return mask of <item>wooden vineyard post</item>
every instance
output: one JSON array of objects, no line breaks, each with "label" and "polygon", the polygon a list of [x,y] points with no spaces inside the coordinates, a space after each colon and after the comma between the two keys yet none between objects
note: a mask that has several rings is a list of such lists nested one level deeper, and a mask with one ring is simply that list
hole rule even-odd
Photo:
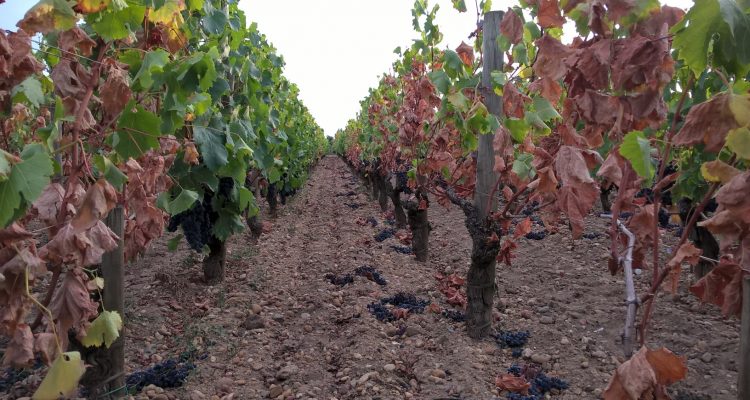
[{"label": "wooden vineyard post", "polygon": [[745,276],[743,280],[743,295],[741,317],[740,346],[738,388],[738,400],[743,400],[750,399],[750,276]]},{"label": "wooden vineyard post", "polygon": [[[87,363],[92,365],[87,371],[84,379],[92,397],[100,399],[121,398],[127,395],[125,385],[124,328],[119,337],[109,348],[102,346],[95,349],[91,354],[86,356]],[[104,280],[104,287],[102,295],[102,302],[105,310],[118,312],[124,321],[124,212],[123,206],[117,206],[110,212],[105,221],[106,225],[119,237],[117,248],[103,255],[101,266],[101,275]]]},{"label": "wooden vineyard post", "polygon": [[[491,11],[485,15],[483,26],[483,60],[482,85],[485,105],[489,112],[499,118],[502,112],[502,99],[493,91],[493,79],[490,73],[503,69],[503,55],[495,41],[499,35],[499,28],[503,15],[503,11]],[[490,195],[497,180],[497,175],[494,171],[494,152],[493,148],[494,132],[479,136],[477,160],[477,175],[475,195],[475,206],[480,220],[486,219],[490,211],[497,209],[497,201],[494,197],[490,199]]]},{"label": "wooden vineyard post", "polygon": [[[471,265],[467,275],[467,290],[468,304],[466,314],[468,335],[476,339],[484,337],[492,332],[492,311],[495,293],[495,276],[496,258],[500,245],[487,239],[492,235],[488,225],[488,215],[497,208],[497,198],[492,195],[494,187],[497,183],[497,175],[494,170],[494,132],[488,132],[479,136],[477,158],[477,180],[474,201],[474,215],[467,214],[467,226],[474,225],[473,229],[469,228],[473,243]],[[500,119],[502,111],[502,99],[493,90],[492,72],[503,69],[503,55],[497,43],[500,26],[504,13],[500,11],[492,11],[485,14],[483,26],[483,52],[482,93],[485,105],[490,113]]]}]

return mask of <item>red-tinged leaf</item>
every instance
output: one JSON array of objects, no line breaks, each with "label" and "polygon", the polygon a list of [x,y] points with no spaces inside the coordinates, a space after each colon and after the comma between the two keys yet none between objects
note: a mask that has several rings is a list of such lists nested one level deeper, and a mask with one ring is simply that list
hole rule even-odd
[{"label": "red-tinged leaf", "polygon": [[271,222],[267,221],[263,221],[262,224],[262,232],[263,234],[267,234],[271,232],[273,226]]},{"label": "red-tinged leaf", "polygon": [[35,335],[34,346],[34,352],[41,354],[43,362],[47,365],[51,365],[54,360],[56,359],[58,354],[56,342],[56,338],[54,334],[50,332],[43,332]]},{"label": "red-tinged leaf", "polygon": [[448,279],[450,283],[451,284],[459,287],[464,285],[465,283],[465,279],[461,277],[454,273],[449,276]]},{"label": "red-tinged leaf", "polygon": [[660,399],[659,394],[664,393],[663,386],[684,378],[686,371],[685,360],[674,355],[666,349],[650,350],[644,346],[633,356],[618,367],[603,395],[603,400],[634,400],[643,399],[645,394],[649,398]]},{"label": "red-tinged leaf", "polygon": [[441,314],[442,311],[439,305],[433,302],[433,303],[430,304],[427,309],[427,312],[437,314]]},{"label": "red-tinged leaf", "polygon": [[710,303],[720,307],[724,316],[739,315],[742,307],[742,277],[750,273],[750,271],[744,270],[737,263],[722,257],[719,264],[712,269],[707,275],[702,278],[694,285],[689,290],[698,297],[701,301]]},{"label": "red-tinged leaf", "polygon": [[464,64],[468,67],[472,67],[474,62],[474,54],[472,46],[467,44],[462,41],[461,45],[455,50],[459,56]]},{"label": "red-tinged leaf", "polygon": [[537,58],[533,65],[533,69],[536,74],[543,78],[548,78],[556,81],[562,78],[566,75],[568,68],[563,61],[567,57],[574,54],[574,50],[563,44],[558,40],[546,34],[535,42],[538,48]]},{"label": "red-tinged leaf", "polygon": [[512,198],[514,193],[510,186],[504,186],[502,190],[503,197],[504,197],[506,201],[510,201]]},{"label": "red-tinged leaf", "polygon": [[514,375],[510,374],[502,374],[496,377],[495,384],[498,389],[526,395],[528,394],[528,390],[531,386],[529,382],[522,376],[518,377]]},{"label": "red-tinged leaf", "polygon": [[562,94],[562,88],[560,84],[555,80],[551,79],[547,77],[545,77],[536,80],[529,85],[529,91],[540,93],[539,94],[554,105],[559,101]]},{"label": "red-tinged leaf", "polygon": [[551,166],[550,166],[539,169],[538,172],[539,179],[538,177],[537,191],[540,193],[551,194],[557,192],[558,181]]},{"label": "red-tinged leaf", "polygon": [[589,213],[595,202],[599,197],[599,187],[590,175],[586,160],[581,150],[570,146],[562,146],[558,152],[555,161],[555,170],[562,185],[557,200],[557,207],[569,218],[574,238],[578,238],[583,233],[584,217]]},{"label": "red-tinged leaf", "polygon": [[657,11],[653,11],[647,19],[640,21],[631,29],[631,31],[645,37],[662,35],[678,22],[681,21],[685,14],[684,10],[680,8],[668,6],[664,5]]},{"label": "red-tinged leaf", "polygon": [[403,319],[407,319],[409,315],[409,310],[407,309],[399,308],[395,308],[392,312],[392,313],[396,320]]},{"label": "red-tinged leaf", "polygon": [[15,242],[32,238],[34,236],[17,222],[11,223],[11,225],[4,229],[0,229],[0,244],[7,246]]},{"label": "red-tinged leaf", "polygon": [[538,0],[538,13],[537,17],[540,25],[543,28],[562,28],[562,27],[566,21],[564,17],[562,17],[560,8],[557,0]]},{"label": "red-tinged leaf", "polygon": [[497,257],[497,262],[504,262],[507,266],[512,266],[512,258],[516,257],[511,253],[518,247],[514,240],[506,239],[503,243]]},{"label": "red-tinged leaf", "polygon": [[672,294],[676,294],[679,286],[679,282],[682,269],[681,265],[684,261],[693,266],[697,264],[700,258],[702,251],[694,246],[692,243],[684,243],[678,250],[673,257],[668,263],[668,267],[670,267],[670,288]]},{"label": "red-tinged leaf", "polygon": [[646,358],[656,374],[656,379],[658,384],[667,386],[685,379],[688,371],[685,358],[676,355],[666,348],[663,347],[656,350],[649,350],[646,354]]},{"label": "red-tinged leaf", "polygon": [[531,232],[532,227],[532,223],[531,219],[528,217],[524,219],[524,220],[517,224],[514,232],[514,236],[516,239],[522,237]]},{"label": "red-tinged leaf", "polygon": [[617,22],[623,17],[629,14],[631,10],[635,7],[635,0],[604,0],[603,3],[607,5],[608,14],[611,20]]},{"label": "red-tinged leaf", "polygon": [[711,152],[717,153],[723,148],[726,137],[730,130],[738,128],[739,126],[729,106],[729,102],[730,98],[728,94],[724,93],[712,97],[707,101],[694,106],[689,111],[684,124],[680,130],[674,138],[674,144],[681,146],[693,146],[701,143],[705,144],[705,150]]},{"label": "red-tinged leaf", "polygon": [[503,88],[503,110],[506,116],[522,119],[525,115],[525,104],[531,103],[531,99],[527,96],[519,92],[515,85],[508,81]]},{"label": "red-tinged leaf", "polygon": [[517,44],[522,40],[523,36],[523,22],[519,16],[511,9],[508,9],[505,13],[500,25],[500,30],[503,35],[507,37],[512,44]]},{"label": "red-tinged leaf", "polygon": [[87,33],[77,26],[73,28],[60,33],[57,44],[60,49],[65,52],[74,53],[77,49],[80,53],[80,54],[87,57],[92,55],[93,49],[96,45],[96,42],[89,37]]}]

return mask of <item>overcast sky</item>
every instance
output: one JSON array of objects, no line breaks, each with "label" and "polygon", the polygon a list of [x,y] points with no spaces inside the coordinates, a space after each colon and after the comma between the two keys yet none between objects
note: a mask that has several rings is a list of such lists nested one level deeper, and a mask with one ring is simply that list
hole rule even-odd
[{"label": "overcast sky", "polygon": [[[249,21],[255,21],[286,61],[285,76],[299,86],[302,99],[327,134],[331,136],[359,111],[359,101],[366,96],[369,88],[377,84],[378,76],[389,69],[396,56],[392,51],[399,46],[409,46],[417,36],[411,25],[412,0],[240,0],[240,7],[246,12]],[[444,35],[443,47],[456,48],[475,28],[476,16],[472,1],[466,1],[470,11],[461,14],[453,9],[450,0],[437,0],[440,6],[437,23]],[[16,23],[34,2],[27,0],[8,0],[0,6],[0,28],[13,29]],[[669,0],[662,3],[685,8],[692,4],[692,0]],[[512,2],[495,0],[494,9],[506,9]],[[430,5],[435,4],[436,0],[430,0]]]}]

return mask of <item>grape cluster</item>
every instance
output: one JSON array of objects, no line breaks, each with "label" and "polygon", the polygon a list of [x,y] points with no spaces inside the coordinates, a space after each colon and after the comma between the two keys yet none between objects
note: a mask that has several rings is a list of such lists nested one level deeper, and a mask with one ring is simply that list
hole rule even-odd
[{"label": "grape cluster", "polygon": [[663,228],[667,228],[670,224],[670,213],[666,210],[664,208],[660,208],[659,210],[658,217],[659,225]]},{"label": "grape cluster", "polygon": [[542,240],[546,238],[548,234],[547,231],[535,231],[537,232],[532,231],[525,235],[525,238],[531,240]]},{"label": "grape cluster", "polygon": [[591,240],[599,238],[601,235],[600,233],[592,232],[590,233],[584,233],[582,236],[583,238]]},{"label": "grape cluster", "polygon": [[498,344],[503,348],[512,348],[523,347],[528,341],[530,337],[530,333],[527,331],[500,331],[495,335],[495,339]]},{"label": "grape cluster", "polygon": [[350,274],[341,275],[341,276],[329,273],[325,275],[326,280],[327,280],[332,284],[339,286],[344,286],[347,284],[353,283],[354,280],[352,275]]},{"label": "grape cluster", "polygon": [[527,216],[531,216],[536,210],[539,205],[539,202],[535,200],[525,206],[521,212],[523,215]]},{"label": "grape cluster", "polygon": [[366,277],[368,279],[376,283],[381,286],[387,285],[387,281],[385,279],[378,270],[370,266],[360,266],[353,271],[358,276]]},{"label": "grape cluster", "polygon": [[357,209],[361,207],[361,204],[355,203],[343,203],[347,206],[352,209]]},{"label": "grape cluster", "polygon": [[465,314],[463,311],[457,310],[452,310],[448,309],[442,311],[441,314],[442,315],[447,318],[455,322],[464,322],[466,318]]},{"label": "grape cluster", "polygon": [[518,358],[522,356],[523,350],[521,347],[517,347],[512,349],[512,353],[511,354],[513,358]]},{"label": "grape cluster", "polygon": [[413,254],[413,251],[411,247],[406,246],[394,245],[389,246],[396,252],[401,254],[410,255],[408,254]]},{"label": "grape cluster", "polygon": [[417,298],[416,295],[400,292],[393,296],[381,299],[381,304],[390,304],[396,307],[400,308],[407,309],[412,312],[417,313],[423,313],[426,306],[429,305],[430,301]]},{"label": "grape cluster", "polygon": [[179,226],[181,226],[186,240],[190,248],[200,253],[208,242],[211,235],[212,225],[212,214],[211,205],[204,200],[203,202],[197,202],[189,209],[181,213],[171,217],[167,228],[168,232],[175,232]]},{"label": "grape cluster", "polygon": [[367,306],[368,310],[374,317],[380,321],[385,322],[390,322],[395,320],[394,316],[387,307],[382,304],[377,302],[373,302]]},{"label": "grape cluster", "polygon": [[396,187],[401,189],[404,190],[408,189],[408,180],[407,173],[405,172],[396,172],[395,175],[397,180],[397,184]]},{"label": "grape cluster", "polygon": [[153,385],[163,388],[172,388],[182,386],[190,372],[196,368],[195,364],[188,362],[181,363],[174,359],[168,359],[147,369],[135,372],[127,376],[126,381],[127,386],[134,388],[138,391],[149,385]]},{"label": "grape cluster", "polygon": [[524,395],[517,393],[507,393],[507,400],[541,400],[545,398],[545,394],[553,390],[564,390],[569,388],[569,383],[559,378],[547,376],[544,372],[521,366],[516,363],[506,370],[510,374],[517,376],[525,376],[531,385],[528,391],[528,395]]},{"label": "grape cluster", "polygon": [[368,223],[373,227],[376,227],[378,224],[377,220],[373,217],[368,217],[366,221]]},{"label": "grape cluster", "polygon": [[395,222],[395,218],[387,218],[385,221],[385,223],[391,226],[395,225],[396,221]]},{"label": "grape cluster", "polygon": [[27,378],[31,374],[29,370],[25,369],[7,368],[5,372],[0,377],[0,393],[8,393],[16,383],[20,382]]},{"label": "grape cluster", "polygon": [[396,232],[394,229],[390,228],[385,228],[374,237],[375,241],[378,242],[382,242],[387,239],[394,236]]},{"label": "grape cluster", "polygon": [[350,190],[350,191],[343,193],[338,193],[334,196],[337,197],[347,197],[356,196],[356,194],[355,192]]}]

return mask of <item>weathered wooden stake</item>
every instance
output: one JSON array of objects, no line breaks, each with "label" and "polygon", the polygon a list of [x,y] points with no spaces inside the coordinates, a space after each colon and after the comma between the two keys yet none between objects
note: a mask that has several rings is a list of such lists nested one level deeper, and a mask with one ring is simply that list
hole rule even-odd
[{"label": "weathered wooden stake", "polygon": [[745,400],[750,399],[750,276],[745,276],[743,280],[743,295],[741,321],[740,340],[739,370],[738,385],[738,400]]},{"label": "weathered wooden stake", "polygon": [[[497,209],[497,198],[491,195],[494,186],[497,182],[497,175],[494,170],[494,131],[479,136],[477,160],[477,180],[474,199],[474,208],[476,212],[466,217],[475,221],[467,221],[467,227],[473,225],[475,229],[469,228],[472,239],[472,261],[467,276],[467,292],[468,304],[466,312],[468,336],[476,339],[484,337],[492,332],[492,309],[495,293],[495,260],[499,247],[496,243],[489,243],[490,232],[487,218],[491,211]],[[502,99],[494,92],[491,72],[503,69],[503,54],[497,44],[497,38],[500,34],[499,29],[504,13],[500,11],[492,11],[484,15],[483,32],[483,52],[482,93],[484,97],[484,103],[489,112],[500,119],[502,112]]]},{"label": "weathered wooden stake", "polygon": [[[118,312],[125,323],[124,306],[124,212],[123,206],[117,206],[110,212],[105,221],[106,225],[119,237],[118,246],[115,250],[105,253],[102,258],[101,269],[101,275],[104,280],[103,299],[103,305],[106,310]],[[125,355],[124,341],[125,331],[124,327],[118,339],[108,348],[101,348],[103,358],[108,368],[102,388],[108,397],[99,398],[122,398],[128,394],[124,387],[125,379]]]}]

